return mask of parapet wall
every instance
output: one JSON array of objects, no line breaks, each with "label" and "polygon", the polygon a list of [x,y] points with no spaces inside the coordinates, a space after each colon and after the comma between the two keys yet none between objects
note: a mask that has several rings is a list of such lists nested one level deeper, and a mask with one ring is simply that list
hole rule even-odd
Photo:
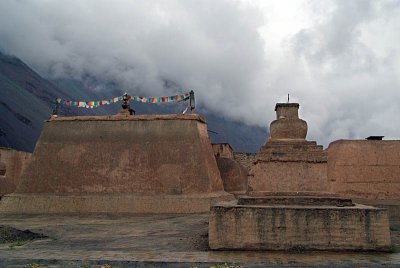
[{"label": "parapet wall", "polygon": [[0,196],[14,192],[19,181],[20,175],[25,165],[29,159],[31,155],[31,153],[19,151],[13,149],[7,148],[0,148]]},{"label": "parapet wall", "polygon": [[380,140],[338,140],[330,144],[328,148],[328,168],[327,172],[331,191],[345,196],[357,199],[376,200],[400,200],[400,141]]}]

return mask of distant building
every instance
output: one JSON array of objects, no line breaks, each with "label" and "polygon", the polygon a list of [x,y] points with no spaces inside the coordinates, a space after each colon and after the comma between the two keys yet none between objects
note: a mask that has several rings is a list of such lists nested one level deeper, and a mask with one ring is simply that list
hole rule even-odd
[{"label": "distant building", "polygon": [[234,157],[233,150],[229,143],[219,143],[215,144],[212,144],[212,146],[214,153],[215,156],[218,157],[232,158]]}]

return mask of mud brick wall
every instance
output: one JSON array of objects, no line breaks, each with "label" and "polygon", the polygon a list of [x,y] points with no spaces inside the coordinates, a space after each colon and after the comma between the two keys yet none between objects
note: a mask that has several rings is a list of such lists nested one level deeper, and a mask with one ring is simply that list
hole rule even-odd
[{"label": "mud brick wall", "polygon": [[217,164],[220,172],[221,178],[223,182],[225,191],[234,194],[242,194],[247,191],[248,179],[248,171],[243,166],[233,159],[229,158],[220,157],[216,157]]},{"label": "mud brick wall", "polygon": [[400,200],[400,140],[393,141],[385,140],[381,141],[367,140],[338,140],[330,144],[328,148],[328,178],[331,191],[347,197],[371,200]]},{"label": "mud brick wall", "polygon": [[30,163],[22,174],[16,193],[129,193],[152,194],[168,194],[173,195],[203,193],[223,191],[223,186],[207,132],[207,126],[204,120],[197,115],[141,115],[139,116],[126,116],[68,117],[51,119],[45,123]]},{"label": "mud brick wall", "polygon": [[216,144],[212,144],[213,152],[214,150],[214,155],[217,157],[231,158],[232,159],[234,157],[233,150],[229,144],[227,143],[220,143]]},{"label": "mud brick wall", "polygon": [[327,176],[327,156],[322,147],[315,142],[302,140],[275,140],[277,141],[268,140],[256,155],[256,162],[249,173],[249,182],[248,189],[254,191],[269,191],[278,192],[301,191],[327,191],[328,187]]},{"label": "mud brick wall", "polygon": [[263,162],[265,163],[260,163],[254,166],[249,175],[249,190],[260,191],[273,191],[277,192],[300,191],[327,191],[328,188],[326,175],[326,163],[287,162]]}]

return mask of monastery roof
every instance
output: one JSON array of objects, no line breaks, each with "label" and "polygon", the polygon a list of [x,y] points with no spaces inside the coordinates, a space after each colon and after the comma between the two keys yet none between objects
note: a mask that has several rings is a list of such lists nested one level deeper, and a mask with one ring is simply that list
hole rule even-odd
[{"label": "monastery roof", "polygon": [[138,115],[116,114],[118,115],[104,116],[83,116],[61,117],[52,117],[46,121],[48,122],[57,121],[145,121],[166,120],[196,120],[203,123],[206,123],[205,119],[197,114],[165,114],[143,115]]}]

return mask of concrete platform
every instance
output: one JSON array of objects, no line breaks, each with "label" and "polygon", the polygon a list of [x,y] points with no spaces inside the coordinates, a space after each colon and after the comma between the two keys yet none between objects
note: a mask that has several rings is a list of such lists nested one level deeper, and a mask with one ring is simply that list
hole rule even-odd
[{"label": "concrete platform", "polygon": [[49,235],[48,239],[32,241],[21,244],[0,244],[0,267],[25,268],[35,263],[43,267],[99,267],[106,264],[116,267],[219,267],[276,267],[398,267],[400,263],[400,221],[391,222],[391,234],[394,251],[399,253],[321,252],[302,252],[298,251],[284,252],[240,251],[211,251],[207,244],[208,214],[138,215],[123,214],[119,215],[92,214],[88,215],[22,215],[0,214],[0,225],[8,225],[23,230],[28,229],[32,231]]},{"label": "concrete platform", "polygon": [[383,208],[387,209],[389,215],[389,219],[392,221],[396,221],[400,220],[400,201],[398,200],[372,200],[358,199],[353,200],[358,203],[364,204],[376,207]]}]

